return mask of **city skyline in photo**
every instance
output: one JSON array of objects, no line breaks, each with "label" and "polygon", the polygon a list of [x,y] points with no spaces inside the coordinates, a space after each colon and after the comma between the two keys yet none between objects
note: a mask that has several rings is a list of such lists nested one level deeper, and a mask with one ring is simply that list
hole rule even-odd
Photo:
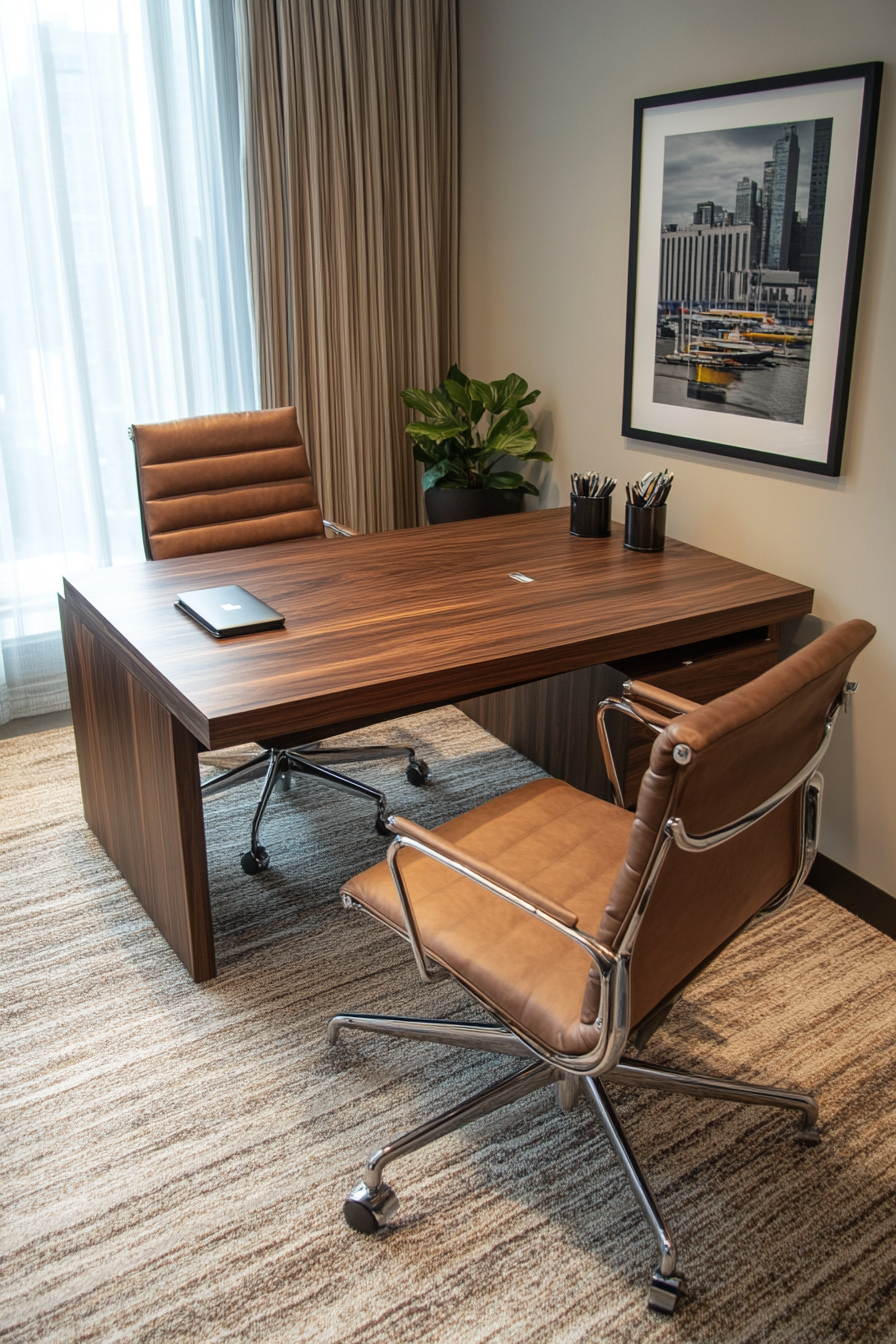
[{"label": "city skyline in photo", "polygon": [[816,122],[812,120],[692,133],[665,137],[662,212],[663,228],[671,224],[681,228],[694,225],[694,213],[699,202],[709,200],[734,216],[738,183],[746,176],[762,188],[766,163],[773,157],[775,143],[783,136],[785,125],[795,125],[800,150],[795,202],[795,208],[803,219],[807,218]]}]

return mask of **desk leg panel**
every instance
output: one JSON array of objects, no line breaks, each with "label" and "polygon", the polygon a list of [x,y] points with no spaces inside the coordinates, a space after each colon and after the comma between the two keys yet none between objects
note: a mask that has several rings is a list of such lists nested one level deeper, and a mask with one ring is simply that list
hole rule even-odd
[{"label": "desk leg panel", "polygon": [[59,600],[85,819],[149,915],[197,982],[215,976],[215,967],[197,745],[190,732],[155,699],[73,613],[64,599]]}]

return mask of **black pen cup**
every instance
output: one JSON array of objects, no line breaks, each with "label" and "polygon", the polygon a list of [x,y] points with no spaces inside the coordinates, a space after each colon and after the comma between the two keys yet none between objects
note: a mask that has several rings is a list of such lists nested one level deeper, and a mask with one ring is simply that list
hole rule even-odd
[{"label": "black pen cup", "polygon": [[570,535],[581,537],[608,537],[611,531],[611,499],[609,495],[602,497],[591,497],[570,493]]},{"label": "black pen cup", "polygon": [[666,504],[655,507],[643,507],[626,503],[624,547],[632,550],[648,552],[663,551],[665,542]]}]

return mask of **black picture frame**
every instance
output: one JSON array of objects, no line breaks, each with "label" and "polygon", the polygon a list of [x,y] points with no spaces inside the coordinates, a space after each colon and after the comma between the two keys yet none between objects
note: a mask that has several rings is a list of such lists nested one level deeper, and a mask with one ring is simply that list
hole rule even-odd
[{"label": "black picture frame", "polygon": [[[831,476],[840,474],[883,66],[875,62],[647,97],[635,102],[622,434],[631,438]],[[695,199],[690,222],[690,197],[701,184],[728,200]],[[813,150],[800,161],[800,133]]]}]

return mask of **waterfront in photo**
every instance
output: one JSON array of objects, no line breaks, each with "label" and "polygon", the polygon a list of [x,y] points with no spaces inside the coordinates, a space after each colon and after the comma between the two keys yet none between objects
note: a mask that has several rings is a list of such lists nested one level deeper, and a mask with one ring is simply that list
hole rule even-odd
[{"label": "waterfront in photo", "polygon": [[800,424],[803,419],[809,368],[809,346],[756,365],[726,372],[724,384],[697,384],[697,362],[667,363],[666,356],[675,354],[675,338],[664,338],[657,340],[653,400],[658,403]]}]

